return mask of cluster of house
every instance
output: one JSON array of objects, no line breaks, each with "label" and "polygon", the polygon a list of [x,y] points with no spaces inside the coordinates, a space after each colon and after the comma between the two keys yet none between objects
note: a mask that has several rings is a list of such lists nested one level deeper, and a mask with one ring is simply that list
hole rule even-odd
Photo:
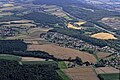
[{"label": "cluster of house", "polygon": [[50,42],[58,44],[59,46],[71,48],[79,50],[86,49],[91,49],[97,51],[95,50],[101,51],[113,53],[117,52],[116,51],[116,50],[107,46],[101,48],[101,47],[90,44],[87,43],[83,41],[76,38],[71,37],[69,36],[54,32],[48,32],[48,33],[40,37],[44,38]]},{"label": "cluster of house", "polygon": [[21,32],[28,30],[29,28],[33,28],[37,26],[34,24],[34,21],[28,20],[16,20],[16,21],[2,22],[0,22],[0,36],[4,36],[9,37],[10,36],[14,36]]},{"label": "cluster of house", "polygon": [[0,36],[3,37],[7,37],[14,36],[19,33],[11,28],[5,27],[0,27]]}]

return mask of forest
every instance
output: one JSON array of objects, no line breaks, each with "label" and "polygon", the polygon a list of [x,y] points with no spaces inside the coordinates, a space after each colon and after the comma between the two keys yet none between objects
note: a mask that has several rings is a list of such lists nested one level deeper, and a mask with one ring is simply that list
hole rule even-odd
[{"label": "forest", "polygon": [[49,25],[49,26],[53,24],[62,23],[64,23],[64,20],[63,19],[53,15],[45,14],[47,13],[41,13],[35,12],[33,13],[32,13],[22,16],[23,19],[33,20],[37,23],[39,23],[45,25]]},{"label": "forest", "polygon": [[20,64],[16,61],[0,60],[0,80],[62,80],[60,76],[58,75],[56,71],[58,68],[58,67],[57,63],[53,62],[47,62],[36,64]]},{"label": "forest", "polygon": [[0,40],[0,51],[1,53],[8,52],[21,51],[26,51],[27,47],[27,44],[25,43],[21,40]]},{"label": "forest", "polygon": [[79,6],[74,7],[70,6],[64,6],[63,10],[64,8],[64,12],[65,11],[69,13],[77,18],[87,21],[96,21],[100,20],[105,17],[114,16],[120,16],[119,13],[120,15],[119,11],[118,13],[113,11],[109,11],[100,9],[93,8],[95,9],[86,10],[82,8]]}]

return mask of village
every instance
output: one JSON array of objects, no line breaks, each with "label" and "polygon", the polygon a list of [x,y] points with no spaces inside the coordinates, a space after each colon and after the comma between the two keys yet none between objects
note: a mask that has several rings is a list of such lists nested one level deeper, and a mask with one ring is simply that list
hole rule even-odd
[{"label": "village", "polygon": [[11,37],[19,35],[17,34],[27,33],[27,29],[28,30],[32,28],[35,28],[36,27],[36,23],[35,25],[34,21],[30,20],[16,20],[16,21],[2,22],[0,22],[0,36],[5,37]]},{"label": "village", "polygon": [[43,35],[41,35],[41,37],[49,41],[50,42],[58,44],[59,46],[71,48],[79,50],[81,50],[85,51],[83,50],[87,51],[92,50],[93,53],[96,51],[108,52],[113,54],[118,52],[112,48],[111,48],[108,46],[102,47],[102,48],[98,46],[95,46],[91,44],[89,44],[83,41],[76,38],[70,37],[66,35],[60,34],[61,33],[48,32],[47,34]]}]

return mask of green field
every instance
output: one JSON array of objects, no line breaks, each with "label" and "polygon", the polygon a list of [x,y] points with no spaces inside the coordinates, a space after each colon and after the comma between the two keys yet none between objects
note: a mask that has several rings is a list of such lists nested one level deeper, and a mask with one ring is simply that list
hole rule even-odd
[{"label": "green field", "polygon": [[63,80],[72,80],[61,70],[57,70],[57,72],[59,75],[60,76],[61,76]]},{"label": "green field", "polygon": [[64,16],[65,19],[68,20],[74,20],[68,16]]},{"label": "green field", "polygon": [[10,55],[6,54],[0,54],[0,59],[11,60],[17,61],[21,61],[21,57],[19,56]]},{"label": "green field", "polygon": [[54,61],[22,61],[23,64],[29,64],[33,65],[40,64],[56,64],[56,62]]},{"label": "green field", "polygon": [[59,63],[58,61],[58,67],[61,69],[67,69],[67,66],[64,61],[60,61]]},{"label": "green field", "polygon": [[63,80],[72,80],[61,70],[66,69],[67,69],[67,66],[65,62],[64,61],[60,61],[59,63],[58,61],[58,67],[61,69],[56,71],[58,72],[56,73],[60,74],[58,75],[61,76]]},{"label": "green field", "polygon": [[100,79],[101,80],[119,80],[120,78],[120,74],[116,73],[112,74],[100,74],[98,75]]}]

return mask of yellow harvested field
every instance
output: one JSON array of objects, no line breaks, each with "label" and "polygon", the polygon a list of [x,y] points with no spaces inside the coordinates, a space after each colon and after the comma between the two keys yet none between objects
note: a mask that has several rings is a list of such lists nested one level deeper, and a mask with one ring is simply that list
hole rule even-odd
[{"label": "yellow harvested field", "polygon": [[9,15],[9,16],[14,14],[10,12],[2,12],[1,11],[0,16],[5,16]]},{"label": "yellow harvested field", "polygon": [[67,15],[63,12],[59,11],[60,12],[54,12],[51,14],[61,17],[63,17]]},{"label": "yellow harvested field", "polygon": [[93,34],[91,37],[104,40],[114,39],[118,39],[113,35],[108,33],[100,32],[102,33]]},{"label": "yellow harvested field", "polygon": [[97,53],[98,58],[103,59],[112,54],[110,53],[102,52],[98,52],[100,53]]},{"label": "yellow harvested field", "polygon": [[73,59],[75,59],[77,56],[81,58],[84,62],[87,61],[94,63],[96,62],[96,59],[93,55],[86,52],[83,52],[76,50],[68,48],[61,47],[54,44],[46,44],[42,45],[30,45],[28,46],[28,50],[34,50],[38,51],[38,50],[47,52],[51,55],[53,55],[58,58],[63,59],[68,59],[70,57]]},{"label": "yellow harvested field", "polygon": [[90,67],[80,67],[78,68],[69,68],[64,70],[64,71],[71,79],[72,80],[99,80],[93,69]]},{"label": "yellow harvested field", "polygon": [[22,59],[20,60],[25,61],[45,61],[45,59],[38,58],[30,57],[22,57]]},{"label": "yellow harvested field", "polygon": [[[2,22],[0,22],[0,24],[10,24],[8,25],[12,24],[16,23],[15,24],[17,23],[22,24],[34,23],[34,21],[32,20],[16,20],[14,21]],[[6,13],[6,15],[9,14],[10,14],[10,13]],[[5,15],[4,12],[3,14]],[[11,14],[12,14],[13,13],[11,13]],[[0,13],[0,15],[1,15],[1,14]]]},{"label": "yellow harvested field", "polygon": [[3,4],[3,7],[13,7],[15,5],[13,4]]},{"label": "yellow harvested field", "polygon": [[14,21],[10,21],[10,23],[34,23],[34,21],[32,20],[18,20]]},{"label": "yellow harvested field", "polygon": [[41,33],[46,32],[47,32],[52,29],[54,28],[43,28],[37,27],[39,28],[32,28],[28,30],[28,33],[41,32]]},{"label": "yellow harvested field", "polygon": [[105,74],[108,73],[106,74],[115,73],[119,73],[119,70],[112,67],[99,67],[101,68],[96,68],[95,70],[97,74]]},{"label": "yellow harvested field", "polygon": [[76,24],[80,26],[83,24],[87,23],[83,21],[80,21],[78,22],[73,23]]},{"label": "yellow harvested field", "polygon": [[32,27],[36,27],[36,25],[31,23],[27,23],[23,24],[14,24],[4,25],[2,26],[11,27],[15,27],[13,26],[18,27],[28,27],[26,28]]},{"label": "yellow harvested field", "polygon": [[4,7],[0,8],[0,11],[9,11],[17,9],[25,9],[21,6],[16,6],[12,7]]},{"label": "yellow harvested field", "polygon": [[77,29],[78,29],[78,30],[82,28],[80,27],[78,27],[73,25],[69,23],[67,26],[68,28]]}]

